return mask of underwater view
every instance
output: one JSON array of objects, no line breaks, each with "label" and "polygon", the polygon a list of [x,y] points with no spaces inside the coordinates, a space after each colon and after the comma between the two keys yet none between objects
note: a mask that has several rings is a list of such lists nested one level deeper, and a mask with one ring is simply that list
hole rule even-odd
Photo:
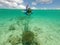
[{"label": "underwater view", "polygon": [[0,9],[0,45],[60,45],[60,10],[32,10],[32,13],[29,15],[25,14],[25,11],[20,9]]}]

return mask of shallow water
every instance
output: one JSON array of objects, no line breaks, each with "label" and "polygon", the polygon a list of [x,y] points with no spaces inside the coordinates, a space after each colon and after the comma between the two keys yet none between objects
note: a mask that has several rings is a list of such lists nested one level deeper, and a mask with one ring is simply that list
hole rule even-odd
[{"label": "shallow water", "polygon": [[[22,34],[24,30],[25,31],[28,30],[33,32],[35,35],[35,37],[38,43],[40,43],[40,45],[60,45],[60,10],[33,10],[31,15],[29,16],[27,16],[24,12],[24,10],[14,9],[0,9],[0,45],[13,45],[9,43],[8,40],[9,36],[12,35],[17,36],[21,38],[22,38]],[[22,43],[18,43],[20,44],[16,44],[18,45],[22,45]]]}]

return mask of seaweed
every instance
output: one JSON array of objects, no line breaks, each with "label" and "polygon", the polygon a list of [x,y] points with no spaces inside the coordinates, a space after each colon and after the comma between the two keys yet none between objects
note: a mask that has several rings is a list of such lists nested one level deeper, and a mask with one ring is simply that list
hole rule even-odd
[{"label": "seaweed", "polygon": [[23,31],[22,40],[23,45],[31,45],[34,39],[34,35],[33,32],[29,31],[25,31],[24,33]]},{"label": "seaweed", "polygon": [[16,23],[18,26],[24,25],[26,21],[25,18],[26,17],[18,17],[18,21],[17,19]]},{"label": "seaweed", "polygon": [[20,37],[11,35],[8,40],[8,42],[12,44],[12,45],[16,45],[20,43],[21,42],[21,38]]},{"label": "seaweed", "polygon": [[15,30],[16,29],[14,25],[10,25],[9,28],[9,30]]},{"label": "seaweed", "polygon": [[40,45],[40,42],[39,44],[36,38],[35,39],[35,34],[33,32],[29,31],[24,31],[22,35],[22,44],[25,45]]}]

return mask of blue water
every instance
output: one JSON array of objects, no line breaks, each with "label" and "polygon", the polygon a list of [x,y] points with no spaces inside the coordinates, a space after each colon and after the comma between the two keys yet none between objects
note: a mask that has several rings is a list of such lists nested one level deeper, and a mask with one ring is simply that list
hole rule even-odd
[{"label": "blue water", "polygon": [[[24,30],[24,29],[27,30],[28,27],[28,30],[30,30],[30,31],[34,32],[35,35],[37,35],[36,38],[38,42],[40,43],[40,45],[60,45],[60,10],[33,10],[31,15],[27,15],[24,13],[24,10],[19,10],[19,9],[0,9],[0,39],[1,41],[0,41],[1,45],[4,45],[5,44],[5,45],[12,45],[11,44],[7,42],[7,39],[8,39],[9,35],[13,34],[13,35],[21,35]],[[10,26],[12,25],[13,27],[15,27],[15,30],[9,30]],[[26,26],[24,27],[24,25]],[[26,24],[26,25],[25,24]],[[21,44],[20,44],[21,45]]]}]

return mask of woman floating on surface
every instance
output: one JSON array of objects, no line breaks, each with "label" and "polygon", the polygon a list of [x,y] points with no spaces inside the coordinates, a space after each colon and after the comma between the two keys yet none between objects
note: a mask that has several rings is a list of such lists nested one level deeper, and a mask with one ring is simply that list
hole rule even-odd
[{"label": "woman floating on surface", "polygon": [[26,14],[29,15],[33,12],[32,11],[30,7],[28,6],[30,5],[26,5]]}]

